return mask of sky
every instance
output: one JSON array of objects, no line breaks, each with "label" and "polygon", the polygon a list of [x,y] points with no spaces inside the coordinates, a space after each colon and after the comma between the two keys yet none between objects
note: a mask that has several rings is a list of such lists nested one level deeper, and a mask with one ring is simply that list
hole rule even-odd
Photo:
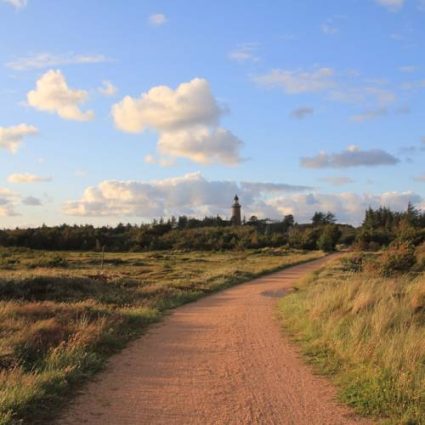
[{"label": "sky", "polygon": [[308,221],[315,211],[332,211],[340,222],[360,224],[366,208],[384,206],[404,211],[409,201],[425,210],[425,0],[251,0],[214,1],[194,0],[71,0],[0,0],[0,211],[0,228],[69,224],[113,225],[119,222],[139,223],[182,214],[199,217],[218,214],[228,218],[234,194],[238,193],[244,215],[276,219],[292,213],[298,222]]}]

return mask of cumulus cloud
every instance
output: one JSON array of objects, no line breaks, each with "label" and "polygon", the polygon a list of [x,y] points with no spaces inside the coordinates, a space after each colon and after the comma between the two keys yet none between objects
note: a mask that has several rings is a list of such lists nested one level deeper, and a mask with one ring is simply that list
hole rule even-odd
[{"label": "cumulus cloud", "polygon": [[82,112],[79,105],[87,101],[89,95],[85,90],[71,89],[68,85],[63,74],[58,70],[50,70],[43,75],[36,83],[36,89],[31,91],[27,95],[27,101],[29,105],[39,110],[57,114],[62,118],[70,120],[83,121],[88,121],[94,119],[94,113],[91,111]]},{"label": "cumulus cloud", "polygon": [[392,11],[396,11],[400,10],[403,6],[405,2],[405,0],[375,0],[379,5],[383,6],[389,10]]},{"label": "cumulus cloud", "polygon": [[204,79],[196,78],[189,82],[181,84],[174,90],[166,86],[155,87],[144,93],[138,98],[127,96],[121,101],[112,107],[112,114],[116,127],[124,132],[140,133],[150,128],[159,134],[158,149],[161,155],[172,157],[183,157],[202,164],[218,162],[230,165],[240,162],[239,152],[242,142],[228,130],[219,127],[219,120],[224,111],[218,104],[211,91],[208,82]]},{"label": "cumulus cloud", "polygon": [[305,118],[314,114],[314,109],[310,107],[300,107],[293,110],[290,115],[293,118],[299,119],[301,120]]},{"label": "cumulus cloud", "polygon": [[22,143],[24,138],[28,136],[34,135],[38,133],[38,129],[34,126],[22,123],[16,126],[8,127],[0,127],[0,148],[3,148],[9,151],[9,152],[16,153]]},{"label": "cumulus cloud", "polygon": [[364,217],[364,212],[368,207],[377,208],[380,206],[385,206],[398,211],[405,211],[409,202],[421,206],[424,200],[420,195],[412,192],[387,192],[380,194],[358,194],[350,192],[344,192],[332,194],[313,193],[303,194],[296,194],[289,196],[276,198],[269,201],[269,204],[282,215],[293,214],[298,222],[309,222],[315,211],[330,211],[335,214],[339,222],[359,225]]},{"label": "cumulus cloud", "polygon": [[149,17],[149,23],[154,26],[160,26],[164,25],[167,21],[167,17],[163,14],[161,13],[157,13],[152,15]]},{"label": "cumulus cloud", "polygon": [[72,53],[60,55],[44,52],[15,59],[5,64],[7,67],[17,71],[21,71],[35,69],[39,69],[58,66],[77,64],[93,64],[107,62],[111,60],[104,55],[100,54],[89,55],[91,54],[76,54]]},{"label": "cumulus cloud", "polygon": [[396,165],[400,160],[390,154],[380,149],[362,150],[356,146],[349,146],[344,152],[329,154],[325,152],[322,152],[315,156],[311,157],[305,157],[301,158],[300,163],[304,168],[342,168],[360,166]]},{"label": "cumulus cloud", "polygon": [[52,180],[51,177],[44,177],[28,173],[14,173],[16,174],[11,174],[8,178],[8,182],[13,183],[21,184],[22,183],[31,183],[44,182],[48,182]]},{"label": "cumulus cloud", "polygon": [[196,78],[189,82],[181,84],[174,90],[167,86],[157,86],[144,93],[138,99],[127,96],[120,102],[113,106],[112,112],[115,124],[120,130],[136,133],[141,132],[148,128],[152,128],[161,132],[174,130],[199,125],[216,125],[222,112],[211,92],[208,82],[203,79]]},{"label": "cumulus cloud", "polygon": [[42,204],[41,200],[35,197],[31,196],[28,196],[22,199],[22,204],[28,206],[41,206]]},{"label": "cumulus cloud", "polygon": [[243,43],[233,50],[229,52],[228,57],[232,60],[238,62],[258,62],[259,58],[257,55],[258,43]]},{"label": "cumulus cloud", "polygon": [[419,182],[425,182],[425,174],[422,175],[418,176],[417,176],[412,179]]},{"label": "cumulus cloud", "polygon": [[199,127],[195,128],[162,133],[159,139],[158,146],[159,152],[168,156],[181,157],[187,158],[195,162],[203,164],[218,163],[222,163],[228,165],[233,165],[240,162],[239,151],[242,143],[234,134],[227,130],[222,128]]},{"label": "cumulus cloud", "polygon": [[353,183],[353,181],[350,177],[344,176],[327,176],[329,177],[324,177],[320,179],[320,180],[328,183],[334,186],[342,186],[348,184]]},{"label": "cumulus cloud", "polygon": [[65,204],[64,209],[67,214],[85,216],[137,216],[149,218],[165,215],[173,215],[183,214],[194,215],[217,214],[228,215],[229,205],[237,192],[247,205],[251,205],[251,211],[265,205],[265,200],[269,195],[294,192],[310,189],[304,186],[294,186],[287,184],[244,182],[239,184],[233,181],[208,181],[199,173],[192,173],[179,177],[148,182],[134,181],[105,181],[94,187],[87,188],[79,201],[72,201]]},{"label": "cumulus cloud", "polygon": [[64,206],[65,213],[74,216],[97,217],[141,217],[148,219],[163,216],[180,215],[184,214],[199,217],[219,214],[224,217],[229,217],[232,200],[235,193],[239,195],[243,209],[243,214],[247,216],[255,215],[268,218],[280,219],[287,214],[293,214],[298,222],[309,221],[316,210],[331,211],[336,214],[340,222],[360,223],[367,207],[387,206],[397,210],[405,210],[409,201],[417,205],[425,200],[413,192],[391,192],[379,194],[366,194],[360,195],[348,192],[331,194],[316,193],[311,187],[277,183],[220,181],[207,181],[199,172],[178,177],[153,181],[105,181],[96,186],[88,187],[80,200],[67,202]]},{"label": "cumulus cloud", "polygon": [[280,69],[275,69],[268,73],[254,78],[254,81],[258,84],[270,87],[280,87],[288,94],[311,93],[324,91],[335,85],[334,77],[336,72],[331,68],[323,67],[310,71],[299,70],[295,71]]},{"label": "cumulus cloud", "polygon": [[114,96],[117,92],[118,91],[117,87],[113,85],[110,81],[105,80],[102,82],[102,86],[98,88],[99,93],[100,93],[104,96]]},{"label": "cumulus cloud", "polygon": [[27,6],[28,0],[3,0],[3,2],[7,3],[16,8],[17,9],[21,9]]}]

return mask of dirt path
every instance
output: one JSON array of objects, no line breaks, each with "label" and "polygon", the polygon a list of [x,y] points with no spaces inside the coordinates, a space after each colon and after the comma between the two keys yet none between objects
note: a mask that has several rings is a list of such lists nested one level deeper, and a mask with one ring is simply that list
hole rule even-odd
[{"label": "dirt path", "polygon": [[297,354],[292,344],[283,336],[275,316],[275,303],[298,278],[322,265],[326,258],[314,262],[293,267],[221,292],[180,308],[119,354],[112,358],[106,370],[85,388],[57,423],[61,425],[88,424],[97,425],[139,425],[143,424],[186,425],[229,425],[262,424],[326,425],[367,424],[371,422],[356,418],[349,409],[336,403],[334,388],[324,379],[313,375]]}]

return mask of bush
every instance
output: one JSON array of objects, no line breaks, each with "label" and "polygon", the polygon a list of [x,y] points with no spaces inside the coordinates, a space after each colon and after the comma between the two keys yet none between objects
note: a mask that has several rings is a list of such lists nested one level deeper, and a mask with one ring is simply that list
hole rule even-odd
[{"label": "bush", "polygon": [[317,243],[318,248],[325,252],[330,252],[335,251],[336,244],[341,236],[341,232],[336,225],[329,224],[324,227],[323,231],[318,240]]},{"label": "bush", "polygon": [[363,269],[365,257],[361,254],[356,254],[349,257],[345,257],[341,259],[341,262],[343,271],[352,272],[361,272]]},{"label": "bush", "polygon": [[416,259],[417,263],[416,268],[418,271],[422,271],[425,270],[425,243],[423,243],[417,247],[415,251]]},{"label": "bush", "polygon": [[379,262],[379,272],[384,276],[389,276],[395,273],[406,272],[410,270],[416,262],[416,258],[414,248],[412,245],[407,242],[398,242],[392,244],[382,255]]}]

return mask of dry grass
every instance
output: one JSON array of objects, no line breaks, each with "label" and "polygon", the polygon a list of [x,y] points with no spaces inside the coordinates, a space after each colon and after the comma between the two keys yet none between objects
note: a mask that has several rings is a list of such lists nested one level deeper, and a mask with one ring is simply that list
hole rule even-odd
[{"label": "dry grass", "polygon": [[341,398],[363,414],[384,418],[384,422],[392,424],[425,425],[425,273],[400,274],[392,277],[373,276],[369,272],[355,273],[345,271],[337,261],[314,277],[298,291],[283,299],[280,305],[284,325],[302,345],[307,356],[321,371],[332,376],[341,388]]},{"label": "dry grass", "polygon": [[306,253],[274,249],[244,252],[209,253],[159,252],[143,253],[105,254],[104,266],[101,270],[101,253],[54,253],[15,249],[1,249],[0,254],[0,370],[0,425],[45,423],[73,387],[101,368],[108,355],[120,348],[130,339],[140,334],[147,324],[159,319],[166,310],[196,299],[201,296],[273,270],[321,256],[319,252]]}]

